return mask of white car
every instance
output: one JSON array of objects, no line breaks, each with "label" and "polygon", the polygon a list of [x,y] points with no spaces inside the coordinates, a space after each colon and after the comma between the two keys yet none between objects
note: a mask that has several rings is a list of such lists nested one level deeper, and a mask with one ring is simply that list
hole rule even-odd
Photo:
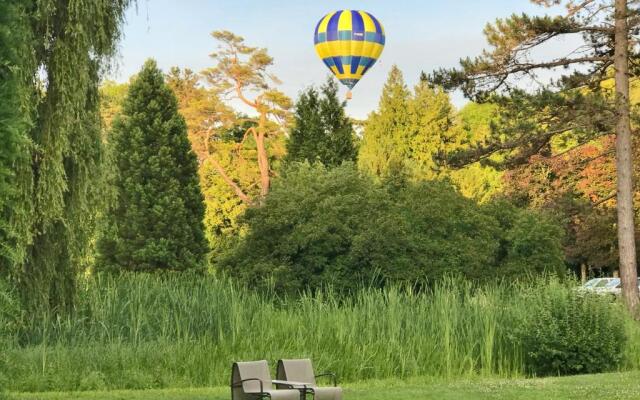
[{"label": "white car", "polygon": [[588,281],[578,289],[584,291],[588,291],[599,292],[605,288],[611,281],[618,278],[595,278]]},{"label": "white car", "polygon": [[[621,282],[619,278],[615,278],[614,282],[609,283],[601,292],[603,293],[607,293],[616,295],[620,295],[621,294],[622,286]],[[638,278],[638,286],[640,290],[640,278]]]}]

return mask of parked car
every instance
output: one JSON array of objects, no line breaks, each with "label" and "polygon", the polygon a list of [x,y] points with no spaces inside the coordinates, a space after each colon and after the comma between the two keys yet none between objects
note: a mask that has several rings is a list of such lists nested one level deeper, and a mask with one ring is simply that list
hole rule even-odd
[{"label": "parked car", "polygon": [[[620,295],[622,290],[622,286],[621,282],[619,278],[616,278],[615,283],[616,284],[608,284],[602,291],[603,293],[607,293],[616,295]],[[638,278],[638,286],[640,290],[640,278]]]},{"label": "parked car", "polygon": [[578,288],[581,291],[589,291],[598,292],[604,289],[610,282],[617,278],[595,278],[586,282],[585,284]]}]

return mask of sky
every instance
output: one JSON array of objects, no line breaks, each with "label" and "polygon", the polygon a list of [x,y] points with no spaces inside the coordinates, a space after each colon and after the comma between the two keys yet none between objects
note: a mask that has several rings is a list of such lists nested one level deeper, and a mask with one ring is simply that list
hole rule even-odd
[{"label": "sky", "polygon": [[[138,71],[146,59],[153,57],[164,71],[174,66],[200,71],[214,64],[209,55],[216,49],[216,43],[210,34],[216,30],[229,30],[245,38],[247,45],[267,48],[274,61],[273,71],[284,83],[278,88],[294,99],[308,86],[323,84],[329,72],[315,53],[313,45],[313,31],[319,19],[329,12],[341,9],[355,9],[369,11],[383,24],[386,34],[386,46],[377,63],[354,88],[352,100],[348,103],[347,112],[355,118],[364,118],[377,107],[379,96],[391,66],[397,63],[409,85],[416,84],[421,71],[429,72],[437,68],[456,66],[461,57],[477,55],[486,44],[482,31],[486,23],[513,13],[542,13],[546,11],[526,0],[370,0],[362,1],[334,0],[139,0],[137,6],[128,11],[116,67],[109,78],[123,82]],[[466,100],[457,92],[451,97],[456,106],[462,107]]]}]

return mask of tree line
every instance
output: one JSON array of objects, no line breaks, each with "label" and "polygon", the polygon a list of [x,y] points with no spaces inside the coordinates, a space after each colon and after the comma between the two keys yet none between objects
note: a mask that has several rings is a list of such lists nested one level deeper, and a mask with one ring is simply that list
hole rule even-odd
[{"label": "tree line", "polygon": [[[72,306],[76,276],[87,269],[223,271],[252,283],[272,280],[285,289],[297,290],[326,284],[344,286],[354,277],[382,284],[389,280],[419,280],[454,271],[475,279],[517,277],[544,271],[562,272],[564,266],[614,270],[619,262],[628,307],[637,306],[635,247],[631,132],[634,128],[635,27],[639,22],[637,1],[533,1],[544,6],[565,4],[567,13],[556,17],[515,15],[488,25],[485,31],[491,50],[474,59],[462,59],[461,68],[424,73],[413,88],[407,87],[399,67],[392,67],[377,108],[361,123],[348,118],[334,81],[302,91],[295,103],[278,89],[268,50],[247,45],[243,38],[225,30],[212,33],[219,47],[212,56],[213,67],[199,73],[175,67],[165,74],[150,60],[129,84],[100,83],[115,48],[127,0],[93,8],[53,7],[50,0],[35,3],[13,0],[3,3],[2,57],[3,124],[0,175],[2,276],[20,287],[26,304],[64,309]],[[563,35],[582,35],[587,55],[532,62],[530,50]],[[560,78],[532,92],[520,89],[519,81],[540,69],[551,69]],[[447,90],[460,88],[473,102],[458,111],[452,106]],[[251,116],[238,112],[224,99],[234,96],[252,110]],[[554,68],[576,65],[589,68],[560,70]]]}]

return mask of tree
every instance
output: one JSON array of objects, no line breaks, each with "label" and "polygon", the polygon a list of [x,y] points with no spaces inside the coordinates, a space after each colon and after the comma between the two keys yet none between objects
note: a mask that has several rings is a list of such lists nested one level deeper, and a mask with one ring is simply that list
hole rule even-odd
[{"label": "tree", "polygon": [[358,165],[360,169],[379,179],[383,179],[394,173],[394,169],[404,169],[410,141],[409,132],[411,122],[410,118],[409,109],[411,94],[405,83],[400,69],[394,65],[390,71],[379,102],[378,110],[371,113],[366,121],[358,158]]},{"label": "tree", "polygon": [[[271,87],[272,83],[279,83],[278,79],[268,72],[268,68],[273,64],[273,60],[267,53],[266,49],[246,46],[243,38],[228,31],[217,31],[212,33],[213,37],[220,42],[219,52],[213,53],[211,57],[217,61],[217,65],[204,71],[203,74],[209,83],[223,94],[228,94],[232,93],[247,106],[254,110],[258,115],[255,126],[249,127],[244,134],[245,139],[249,134],[253,137],[257,152],[257,162],[260,175],[259,185],[261,199],[268,194],[272,171],[270,167],[266,142],[267,138],[280,136],[283,132],[283,127],[288,117],[288,110],[291,106],[291,100],[281,92]],[[216,157],[210,157],[211,161],[224,181],[230,186],[241,200],[246,203],[252,203],[253,199],[245,191],[229,174]],[[247,97],[247,92],[256,92],[257,96],[253,100]]]},{"label": "tree", "polygon": [[[29,98],[22,101],[29,125],[19,128],[25,155],[17,159],[12,167],[14,199],[7,216],[14,240],[10,244],[13,255],[9,268],[12,278],[20,289],[25,306],[32,310],[40,308],[61,312],[71,309],[75,294],[76,274],[88,265],[101,191],[100,175],[101,151],[98,85],[102,74],[115,52],[128,0],[89,3],[52,0],[24,1],[2,1],[3,6],[15,7],[17,11],[7,14],[14,18],[0,28],[2,32],[13,31],[17,38],[6,45],[20,54],[20,65],[11,69],[24,77]],[[28,52],[20,51],[26,45]]]},{"label": "tree", "polygon": [[112,152],[116,171],[114,184],[117,194],[115,203],[108,212],[109,226],[99,242],[101,267],[141,271],[158,269],[165,270],[181,270],[203,268],[207,249],[203,228],[204,207],[197,174],[197,158],[190,148],[185,120],[178,112],[177,100],[165,82],[162,73],[153,61],[149,59],[131,85],[120,115],[115,119],[109,145]]},{"label": "tree", "polygon": [[31,113],[27,105],[32,99],[29,92],[28,77],[31,59],[29,55],[29,33],[27,29],[22,7],[26,4],[20,0],[12,0],[0,4],[0,100],[0,144],[0,212],[0,275],[6,275],[11,264],[16,261],[15,246],[16,237],[9,220],[16,196],[16,177],[13,169],[18,160],[24,163],[24,158],[27,154],[27,139],[25,133],[29,128],[31,120]]},{"label": "tree", "polygon": [[413,96],[409,103],[410,121],[409,134],[407,138],[409,147],[406,157],[412,171],[412,175],[421,179],[435,179],[441,175],[446,166],[441,166],[438,160],[445,158],[448,152],[460,146],[460,135],[454,135],[454,110],[447,93],[440,89],[431,85],[425,79],[421,79],[414,89]]},{"label": "tree", "polygon": [[[629,87],[630,63],[635,67],[637,52],[634,34],[640,24],[638,0],[531,0],[537,4],[545,6],[566,5],[566,14],[554,17],[542,16],[515,15],[487,26],[484,33],[493,49],[474,59],[467,58],[461,61],[461,69],[436,71],[430,79],[449,88],[461,87],[467,96],[484,101],[493,93],[507,94],[510,102],[509,108],[519,117],[502,134],[502,138],[484,146],[475,153],[480,156],[505,149],[512,154],[511,161],[525,161],[530,155],[548,152],[550,142],[555,138],[570,134],[576,141],[577,146],[584,145],[599,135],[615,131],[616,139],[618,239],[620,256],[620,269],[625,302],[630,310],[636,314],[638,307],[637,269],[634,225]],[[544,61],[534,61],[532,55],[534,50],[556,38],[570,35],[582,35],[583,42],[579,52]],[[514,78],[525,75],[532,76],[539,70],[558,70],[569,71],[534,95],[530,95],[514,89]],[[615,82],[614,93],[602,83],[608,79],[612,70]],[[530,125],[532,118],[537,119],[535,126]]]},{"label": "tree", "polygon": [[236,116],[232,109],[224,104],[214,90],[203,86],[200,82],[201,76],[188,69],[181,70],[177,67],[172,67],[166,77],[167,84],[173,91],[178,101],[179,109],[187,124],[188,134],[193,150],[197,156],[200,165],[204,164],[211,155],[211,146],[212,133],[219,129],[226,129],[236,122]]},{"label": "tree", "polygon": [[392,282],[423,283],[452,273],[479,281],[494,280],[498,277],[521,279],[540,272],[563,272],[561,228],[540,214],[518,209],[508,204],[479,206],[472,200],[464,198],[445,182],[428,181],[397,187],[374,184],[372,178],[358,172],[350,162],[330,169],[320,164],[296,163],[283,171],[283,175],[274,181],[274,187],[261,207],[249,207],[244,217],[247,227],[246,234],[222,258],[219,265],[222,270],[254,287],[259,287],[273,282],[277,289],[293,292],[330,285],[341,291],[353,290],[360,284],[385,285]]},{"label": "tree", "polygon": [[[503,172],[490,165],[482,165],[479,161],[459,168],[450,168],[445,171],[452,182],[465,197],[471,198],[481,203],[485,203],[503,191]],[[458,137],[459,145],[454,151],[471,148],[486,139],[490,134],[492,121],[496,112],[496,107],[488,103],[481,104],[470,102],[457,112],[452,129]]]},{"label": "tree", "polygon": [[119,83],[109,80],[103,83],[100,87],[100,111],[102,120],[104,125],[103,130],[105,134],[110,130],[113,120],[116,115],[120,113],[122,105],[126,96],[129,87],[129,83]]},{"label": "tree", "polygon": [[329,77],[318,93],[316,89],[310,88],[301,94],[295,106],[294,118],[295,122],[287,142],[287,152],[286,161],[307,161],[311,162],[318,161],[328,166],[337,166],[346,161],[355,161],[357,156],[356,147],[354,141],[355,134],[351,120],[346,116],[345,111],[346,102],[338,100],[338,84],[333,78]]}]

